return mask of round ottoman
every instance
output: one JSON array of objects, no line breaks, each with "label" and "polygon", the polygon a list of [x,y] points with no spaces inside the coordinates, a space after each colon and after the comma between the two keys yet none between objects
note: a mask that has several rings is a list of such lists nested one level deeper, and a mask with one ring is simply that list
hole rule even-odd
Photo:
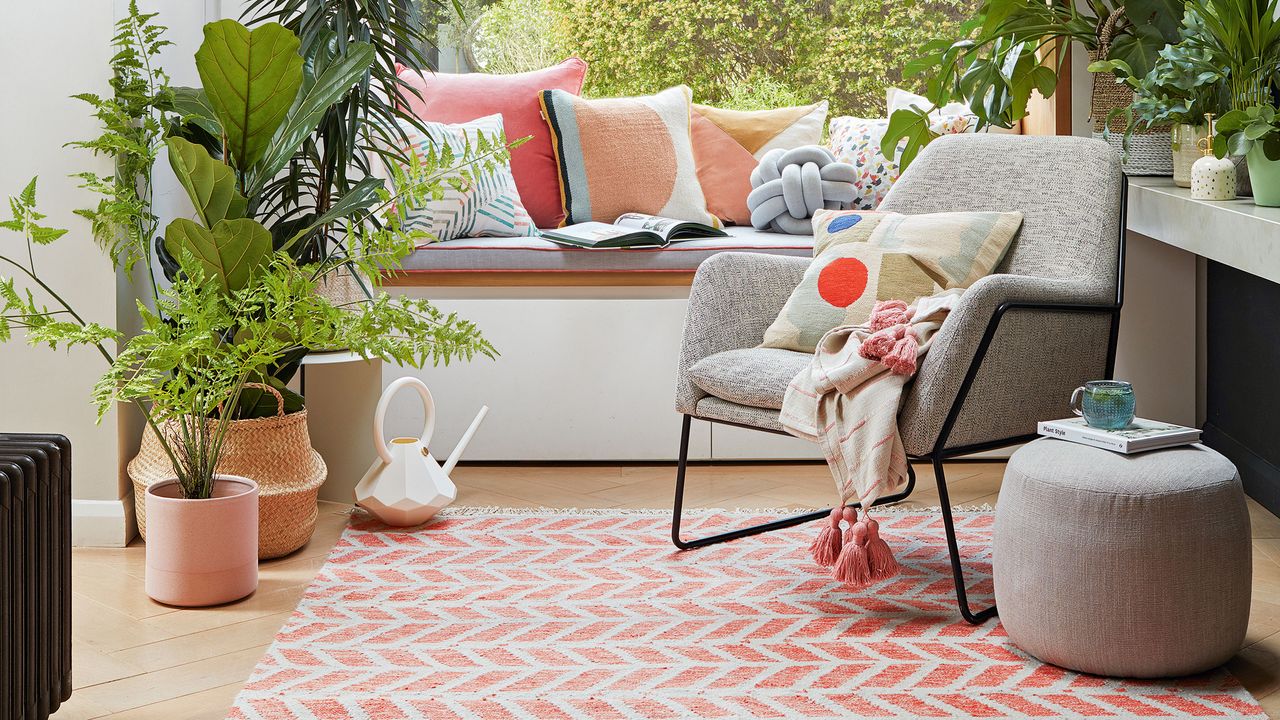
[{"label": "round ottoman", "polygon": [[1187,675],[1221,665],[1239,650],[1248,625],[1251,587],[1251,542],[1248,513],[1240,481],[1233,464],[1213,450],[1198,444],[1126,456],[1055,439],[1040,439],[1016,451],[1009,461],[999,496],[994,529],[993,572],[999,618],[1014,644],[1044,662],[1092,674],[1137,678]]}]

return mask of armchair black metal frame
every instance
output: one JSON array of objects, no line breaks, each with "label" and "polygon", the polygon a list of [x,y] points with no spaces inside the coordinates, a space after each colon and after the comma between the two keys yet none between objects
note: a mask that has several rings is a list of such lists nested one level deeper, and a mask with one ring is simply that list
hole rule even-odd
[{"label": "armchair black metal frame", "polygon": [[[981,624],[998,613],[995,604],[975,612],[968,602],[966,584],[943,466],[946,459],[1024,443],[1037,438],[1035,432],[995,441],[948,448],[947,443],[1002,320],[1006,314],[1015,311],[1109,315],[1111,320],[1104,376],[1111,377],[1114,370],[1121,311],[1124,294],[1125,235],[1126,231],[1128,184],[1127,178],[1122,181],[1116,295],[1114,304],[1074,304],[1007,302],[998,306],[988,323],[931,452],[908,458],[913,461],[926,461],[932,464],[937,487],[959,610],[963,618],[971,624]],[[682,551],[730,541],[808,522],[829,516],[829,508],[691,540],[682,539],[681,528],[691,420],[696,419],[775,434],[786,434],[779,431],[686,414],[683,417],[673,510],[672,541]],[[907,488],[899,494],[877,500],[876,505],[893,503],[907,498],[915,488],[915,470],[908,465],[909,474]]]}]

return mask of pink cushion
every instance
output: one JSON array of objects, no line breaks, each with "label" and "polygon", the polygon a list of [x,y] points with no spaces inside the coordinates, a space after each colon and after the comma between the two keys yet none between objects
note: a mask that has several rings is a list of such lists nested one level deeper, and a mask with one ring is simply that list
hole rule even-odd
[{"label": "pink cushion", "polygon": [[448,123],[462,123],[492,114],[501,114],[507,138],[512,141],[531,135],[530,140],[511,152],[511,166],[520,199],[538,227],[558,227],[563,217],[557,162],[547,127],[541,117],[539,95],[542,90],[558,89],[579,95],[588,65],[580,58],[572,57],[557,65],[540,70],[508,75],[430,73],[424,74],[397,64],[398,77],[411,88],[422,94],[420,98],[406,91],[408,106],[421,120]]}]

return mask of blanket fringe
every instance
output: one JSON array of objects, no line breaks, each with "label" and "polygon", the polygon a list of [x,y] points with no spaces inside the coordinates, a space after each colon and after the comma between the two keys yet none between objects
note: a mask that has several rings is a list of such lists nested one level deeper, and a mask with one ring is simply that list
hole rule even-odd
[{"label": "blanket fringe", "polygon": [[828,521],[822,528],[810,547],[810,552],[815,563],[822,567],[830,567],[836,562],[840,554],[842,542],[841,537],[840,524],[842,513],[840,508],[833,508],[829,516]]},{"label": "blanket fringe", "polygon": [[872,581],[871,570],[866,547],[868,532],[866,522],[858,521],[856,513],[852,508],[845,508],[844,518],[849,524],[845,531],[842,550],[832,570],[832,577],[836,580],[858,589],[868,586]]},{"label": "blanket fringe", "polygon": [[879,523],[868,517],[866,521],[868,530],[867,550],[868,562],[870,567],[871,579],[876,582],[887,580],[898,575],[901,569],[891,550],[879,533]]}]

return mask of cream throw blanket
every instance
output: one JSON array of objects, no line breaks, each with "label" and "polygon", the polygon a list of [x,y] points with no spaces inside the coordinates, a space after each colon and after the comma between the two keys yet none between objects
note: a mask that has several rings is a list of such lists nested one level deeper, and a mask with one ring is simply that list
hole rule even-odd
[{"label": "cream throw blanket", "polygon": [[[839,502],[811,550],[819,564],[833,566],[835,578],[860,586],[895,575],[898,567],[878,534],[878,526],[868,518],[859,523],[855,511],[839,508],[855,500],[868,509],[877,499],[901,491],[907,483],[907,458],[896,421],[904,384],[915,373],[918,359],[927,352],[933,337],[964,292],[956,289],[920,299],[911,308],[899,301],[878,303],[867,325],[837,327],[822,337],[810,366],[795,377],[787,389],[781,411],[781,423],[792,434],[820,444],[835,479]],[[840,520],[847,524],[842,538]]]}]

